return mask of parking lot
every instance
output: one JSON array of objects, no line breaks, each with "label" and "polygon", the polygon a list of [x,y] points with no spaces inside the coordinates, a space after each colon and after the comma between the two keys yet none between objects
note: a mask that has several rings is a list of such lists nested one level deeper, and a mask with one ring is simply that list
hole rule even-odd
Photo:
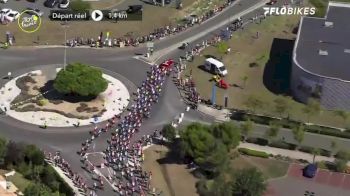
[{"label": "parking lot", "polygon": [[302,179],[308,181],[310,181],[331,186],[333,187],[345,189],[350,191],[350,175],[342,173],[333,172],[326,170],[322,169],[318,169],[316,174],[314,178],[307,178],[303,177],[302,170],[304,166],[296,164],[291,164],[291,165],[288,171],[288,176]]},{"label": "parking lot", "polygon": [[350,195],[350,175],[346,174],[328,171],[329,170],[318,169],[316,174],[314,178],[307,178],[303,176],[302,171],[304,167],[303,165],[295,164],[291,164],[289,168],[286,176],[278,179],[274,179],[269,181],[269,185],[267,191],[265,192],[265,196],[346,196]]}]

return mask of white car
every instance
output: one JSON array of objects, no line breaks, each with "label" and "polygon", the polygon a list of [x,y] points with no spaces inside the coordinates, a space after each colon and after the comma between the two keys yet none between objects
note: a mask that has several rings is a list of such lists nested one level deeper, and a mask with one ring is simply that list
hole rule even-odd
[{"label": "white car", "polygon": [[12,9],[6,8],[5,8],[1,10],[0,13],[0,14],[4,14],[5,15],[9,13],[11,10],[12,12]]},{"label": "white car", "polygon": [[8,21],[12,22],[18,19],[20,15],[19,12],[12,10],[11,11],[6,14],[5,13],[5,17]]},{"label": "white car", "polygon": [[70,1],[71,0],[62,0],[59,5],[59,8],[66,9],[69,7]]},{"label": "white car", "polygon": [[7,3],[9,1],[7,0],[0,0],[1,3]]}]

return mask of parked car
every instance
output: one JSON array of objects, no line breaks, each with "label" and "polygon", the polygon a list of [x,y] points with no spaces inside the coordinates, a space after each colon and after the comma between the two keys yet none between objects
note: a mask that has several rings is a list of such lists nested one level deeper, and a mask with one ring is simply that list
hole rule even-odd
[{"label": "parked car", "polygon": [[20,15],[19,12],[12,10],[10,10],[6,15],[5,13],[5,17],[8,21],[12,22],[16,20],[17,20]]},{"label": "parked car", "polygon": [[48,7],[49,8],[53,8],[54,7],[59,3],[58,0],[47,0],[44,2],[44,6]]},{"label": "parked car", "polygon": [[59,5],[59,8],[66,9],[69,7],[70,1],[71,0],[62,0]]},{"label": "parked car", "polygon": [[42,16],[44,13],[40,10],[37,8],[28,8],[25,10],[32,11],[33,11],[33,12],[28,12],[26,13],[33,14],[31,13],[35,14],[33,13],[34,12],[36,13],[37,13],[38,16]]},{"label": "parked car", "polygon": [[128,12],[126,13],[135,13],[143,10],[143,6],[141,5],[130,5],[126,11]]},{"label": "parked car", "polygon": [[316,175],[317,169],[317,165],[315,164],[310,164],[306,166],[303,170],[303,176],[310,178],[312,178]]}]

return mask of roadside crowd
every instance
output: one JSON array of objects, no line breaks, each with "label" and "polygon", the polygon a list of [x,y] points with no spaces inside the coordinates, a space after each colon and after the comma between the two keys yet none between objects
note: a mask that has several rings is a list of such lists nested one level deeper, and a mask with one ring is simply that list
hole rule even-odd
[{"label": "roadside crowd", "polygon": [[182,32],[195,25],[196,24],[200,24],[211,18],[219,13],[234,2],[236,0],[227,0],[222,6],[217,6],[200,16],[191,15],[191,16],[185,19],[186,22],[182,24],[170,25],[165,26],[160,28],[156,28],[154,31],[147,35],[143,36],[134,36],[129,34],[122,37],[114,38],[110,37],[110,32],[107,32],[105,38],[103,32],[96,38],[89,38],[77,37],[67,40],[65,44],[71,47],[79,46],[102,47],[123,47],[132,46],[136,47],[140,44],[157,40]]},{"label": "roadside crowd", "polygon": [[88,186],[84,178],[78,174],[74,172],[73,171],[69,163],[62,158],[60,154],[60,152],[56,152],[53,156],[51,152],[47,153],[45,151],[45,157],[47,161],[51,164],[56,167],[59,167],[65,174],[68,178],[70,178],[76,187],[80,189],[78,190],[85,193],[88,191]]}]

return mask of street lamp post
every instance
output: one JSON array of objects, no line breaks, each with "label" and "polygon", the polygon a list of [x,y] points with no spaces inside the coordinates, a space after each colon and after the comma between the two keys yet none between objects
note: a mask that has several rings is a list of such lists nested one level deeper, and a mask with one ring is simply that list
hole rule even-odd
[{"label": "street lamp post", "polygon": [[65,30],[64,31],[65,35],[64,44],[64,58],[63,69],[65,72],[66,64],[66,56],[67,56],[66,52],[67,48],[66,50],[67,45],[66,40],[67,40],[66,37],[66,28],[64,28]]},{"label": "street lamp post", "polygon": [[64,57],[63,61],[64,60],[63,64],[63,68],[64,72],[66,70],[67,58],[67,41],[66,43],[67,39],[67,29],[69,26],[67,24],[67,20],[63,26],[64,30]]}]

